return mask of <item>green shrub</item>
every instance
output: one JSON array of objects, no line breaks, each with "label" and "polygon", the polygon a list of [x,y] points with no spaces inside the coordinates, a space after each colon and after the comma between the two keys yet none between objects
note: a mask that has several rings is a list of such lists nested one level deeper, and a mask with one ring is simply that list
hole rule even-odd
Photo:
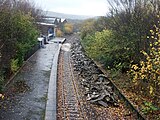
[{"label": "green shrub", "polygon": [[19,67],[18,63],[18,59],[11,59],[11,71],[15,73],[15,71],[16,73]]},{"label": "green shrub", "polygon": [[[23,64],[24,56],[27,52],[29,50],[37,43],[38,31],[35,25],[35,18],[33,18],[30,10],[28,10],[32,8],[26,8],[22,10],[19,10],[23,8],[16,8],[21,6],[20,0],[17,4],[20,6],[17,6],[13,4],[12,7],[7,6],[3,6],[3,9],[0,9],[0,53],[0,62],[1,66],[0,67],[0,71],[4,71],[4,77],[7,78],[13,73],[11,72],[16,72],[18,68],[19,67]],[[7,4],[11,4],[13,3],[9,3]],[[25,6],[23,7],[27,7],[29,6]],[[16,0],[15,3],[17,2]]]},{"label": "green shrub", "polygon": [[4,92],[3,91],[4,85],[4,77],[1,71],[0,73],[0,93]]},{"label": "green shrub", "polygon": [[145,114],[151,113],[158,110],[158,108],[154,106],[151,102],[146,102],[146,100],[142,106],[142,112]]}]

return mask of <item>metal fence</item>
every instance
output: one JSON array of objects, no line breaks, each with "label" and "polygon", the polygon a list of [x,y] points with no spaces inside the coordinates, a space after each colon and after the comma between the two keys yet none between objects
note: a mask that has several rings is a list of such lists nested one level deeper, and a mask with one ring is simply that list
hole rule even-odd
[{"label": "metal fence", "polygon": [[40,47],[39,43],[38,43],[30,49],[25,55],[24,57],[24,61],[25,61],[35,53]]}]

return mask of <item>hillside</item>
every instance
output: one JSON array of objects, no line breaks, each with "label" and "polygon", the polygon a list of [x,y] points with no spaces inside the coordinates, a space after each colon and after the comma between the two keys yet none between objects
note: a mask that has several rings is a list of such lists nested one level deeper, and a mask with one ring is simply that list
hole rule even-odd
[{"label": "hillside", "polygon": [[90,18],[93,18],[95,16],[91,16],[77,15],[67,14],[54,12],[50,11],[46,11],[45,14],[46,16],[55,17],[63,18],[70,19],[75,19],[82,20]]}]

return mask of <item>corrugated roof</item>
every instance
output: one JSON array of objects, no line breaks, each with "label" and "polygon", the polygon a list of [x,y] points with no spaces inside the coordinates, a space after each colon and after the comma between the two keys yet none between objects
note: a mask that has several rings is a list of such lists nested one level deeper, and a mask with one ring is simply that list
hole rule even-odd
[{"label": "corrugated roof", "polygon": [[48,26],[55,26],[55,24],[50,23],[38,22],[36,23],[38,24]]}]

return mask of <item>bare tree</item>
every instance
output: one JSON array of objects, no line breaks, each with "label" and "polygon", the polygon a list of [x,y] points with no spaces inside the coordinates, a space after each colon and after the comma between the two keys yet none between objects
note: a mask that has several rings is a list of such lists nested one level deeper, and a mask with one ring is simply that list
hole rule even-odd
[{"label": "bare tree", "polygon": [[[160,6],[160,0],[107,0],[110,5],[110,13],[109,17],[111,18],[111,22],[107,25],[112,29],[115,30],[118,35],[121,36],[121,39],[125,43],[131,43],[128,45],[133,46],[133,52],[135,52],[136,56],[140,56],[141,55],[140,52],[142,49],[147,49],[148,43],[146,40],[144,40],[145,37],[150,34],[148,30],[152,29],[154,24],[157,24],[157,14],[159,14]],[[124,37],[127,38],[126,41],[124,41]],[[119,38],[120,40],[120,37],[118,37]]]}]

